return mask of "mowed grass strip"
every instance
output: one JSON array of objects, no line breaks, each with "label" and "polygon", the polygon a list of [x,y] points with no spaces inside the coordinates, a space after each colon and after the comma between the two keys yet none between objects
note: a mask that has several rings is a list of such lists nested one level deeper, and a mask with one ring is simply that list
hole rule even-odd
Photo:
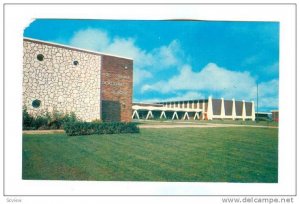
[{"label": "mowed grass strip", "polygon": [[236,127],[234,128],[206,128],[142,129],[140,134],[98,135],[69,137],[64,134],[32,135],[23,135],[23,179],[70,180],[128,181],[180,181],[215,182],[277,182],[278,167],[278,129]]}]

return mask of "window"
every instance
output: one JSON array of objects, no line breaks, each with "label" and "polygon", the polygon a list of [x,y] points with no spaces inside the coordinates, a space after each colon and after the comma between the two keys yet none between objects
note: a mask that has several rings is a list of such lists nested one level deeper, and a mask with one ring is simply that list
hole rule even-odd
[{"label": "window", "polygon": [[43,61],[44,59],[44,55],[40,54],[39,55],[38,53],[37,58],[39,61]]},{"label": "window", "polygon": [[73,61],[73,65],[77,66],[79,63],[78,61]]},{"label": "window", "polygon": [[32,106],[35,108],[39,108],[41,104],[41,101],[37,99],[35,99],[34,101],[33,99]]}]

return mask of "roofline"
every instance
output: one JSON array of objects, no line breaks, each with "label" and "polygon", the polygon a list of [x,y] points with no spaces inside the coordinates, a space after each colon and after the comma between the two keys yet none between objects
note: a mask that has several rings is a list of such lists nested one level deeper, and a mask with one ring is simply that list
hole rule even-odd
[{"label": "roofline", "polygon": [[133,105],[137,104],[138,105],[161,105],[163,104],[151,103],[137,102],[132,102]]},{"label": "roofline", "polygon": [[[186,102],[192,102],[197,101],[204,102],[202,101],[206,102],[210,99],[208,98],[203,98],[201,99],[196,99],[180,100],[170,100],[162,101],[150,102],[153,104],[170,103]],[[212,100],[222,100],[222,98],[212,98]],[[224,101],[232,101],[232,99],[224,99]],[[241,102],[244,100],[235,100],[235,102]],[[252,101],[244,101],[247,103],[252,103]],[[144,103],[142,102],[133,102],[136,103]]]},{"label": "roofline", "polygon": [[81,51],[94,54],[101,55],[110,56],[120,58],[131,60],[133,61],[133,59],[131,58],[126,57],[122,56],[109,54],[105,53],[99,52],[94,51],[80,48],[66,45],[57,43],[55,43],[47,41],[40,40],[26,37],[23,37],[23,40],[35,42],[41,43],[54,46],[66,48],[72,49],[77,51]]}]

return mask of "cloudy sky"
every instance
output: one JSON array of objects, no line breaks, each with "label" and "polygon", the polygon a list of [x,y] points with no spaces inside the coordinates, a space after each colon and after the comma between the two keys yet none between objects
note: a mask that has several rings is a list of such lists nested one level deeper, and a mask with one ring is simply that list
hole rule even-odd
[{"label": "cloudy sky", "polygon": [[24,30],[24,36],[86,49],[129,57],[134,59],[134,90],[133,101],[138,102],[143,102],[173,100],[200,99],[209,97],[231,99],[257,101],[257,83],[259,98],[259,111],[267,111],[278,108],[279,64],[279,23],[273,22],[229,22],[207,21],[148,21],[86,20],[54,20],[38,19]]}]

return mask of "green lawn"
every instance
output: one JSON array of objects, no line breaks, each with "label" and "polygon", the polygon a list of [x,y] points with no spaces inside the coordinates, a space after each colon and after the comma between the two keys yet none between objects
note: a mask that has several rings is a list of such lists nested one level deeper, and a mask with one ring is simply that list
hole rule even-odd
[{"label": "green lawn", "polygon": [[141,134],[105,135],[100,135],[69,137],[64,134],[32,135],[23,135],[23,179],[71,180],[128,181],[186,181],[209,182],[277,182],[278,166],[278,129],[240,127],[242,128],[205,128],[141,129]]}]

